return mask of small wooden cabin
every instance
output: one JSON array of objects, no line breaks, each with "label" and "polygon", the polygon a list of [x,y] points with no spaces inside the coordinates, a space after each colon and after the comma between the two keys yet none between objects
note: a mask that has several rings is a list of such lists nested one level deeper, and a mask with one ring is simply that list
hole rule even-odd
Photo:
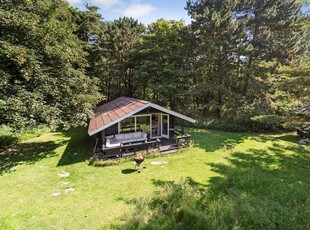
[{"label": "small wooden cabin", "polygon": [[128,152],[128,147],[146,145],[148,148],[147,144],[160,141],[167,142],[168,139],[174,144],[180,136],[190,136],[185,134],[183,130],[182,131],[175,129],[175,119],[179,119],[194,123],[196,123],[194,119],[148,101],[125,97],[120,97],[94,109],[95,114],[89,123],[88,134],[97,138],[95,149],[99,145],[103,151],[119,149],[124,149]]}]

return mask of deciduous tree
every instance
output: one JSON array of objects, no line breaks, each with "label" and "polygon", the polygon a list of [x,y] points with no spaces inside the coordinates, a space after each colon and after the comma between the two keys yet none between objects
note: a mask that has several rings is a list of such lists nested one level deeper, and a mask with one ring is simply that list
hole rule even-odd
[{"label": "deciduous tree", "polygon": [[0,118],[1,122],[18,127],[46,123],[53,127],[61,126],[67,127],[85,124],[91,113],[92,107],[96,104],[98,97],[97,88],[93,85],[91,79],[84,73],[87,65],[86,54],[83,50],[83,45],[73,32],[76,28],[74,21],[67,2],[61,0],[57,1],[48,0],[40,1],[27,0],[7,1],[2,0],[0,6]]}]

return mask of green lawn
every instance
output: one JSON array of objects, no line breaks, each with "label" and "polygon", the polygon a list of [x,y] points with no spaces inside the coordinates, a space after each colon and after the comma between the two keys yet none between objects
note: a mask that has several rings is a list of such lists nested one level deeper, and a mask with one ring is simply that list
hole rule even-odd
[{"label": "green lawn", "polygon": [[[164,202],[153,203],[160,195],[168,200],[174,191],[166,190],[173,184],[177,184],[182,178],[194,189],[193,196],[189,200],[196,204],[191,207],[193,219],[198,218],[197,209],[203,223],[214,229],[236,228],[305,229],[310,228],[310,149],[297,144],[298,137],[292,134],[272,135],[263,135],[197,130],[189,130],[194,140],[191,147],[170,155],[146,160],[146,169],[139,173],[133,171],[134,165],[130,160],[117,165],[102,167],[88,166],[89,140],[84,129],[80,128],[69,131],[49,133],[12,146],[0,153],[0,229],[97,229],[118,228],[134,226],[144,229],[156,229],[160,225],[164,229],[183,229],[186,225],[184,210],[181,218],[179,214],[176,218],[173,213],[179,213],[183,206],[175,209],[167,217],[171,222],[165,219]],[[164,161],[169,163],[161,165],[150,165],[151,161]],[[70,172],[70,177],[58,177],[60,172]],[[192,227],[199,230],[199,224]],[[139,215],[144,217],[137,220]]]}]

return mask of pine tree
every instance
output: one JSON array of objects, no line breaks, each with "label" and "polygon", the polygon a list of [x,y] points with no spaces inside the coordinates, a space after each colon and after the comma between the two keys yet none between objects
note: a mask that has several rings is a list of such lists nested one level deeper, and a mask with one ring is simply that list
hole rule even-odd
[{"label": "pine tree", "polygon": [[183,21],[169,21],[161,19],[149,25],[147,33],[134,48],[131,54],[131,60],[135,67],[135,81],[138,88],[137,93],[142,94],[142,98],[148,99],[160,104],[168,106],[173,109],[175,109],[183,104],[190,80],[190,77],[187,70],[189,65],[187,61],[189,57],[190,47],[185,42],[189,35],[188,29],[185,25]]},{"label": "pine tree", "polygon": [[234,69],[238,62],[238,43],[243,39],[244,35],[240,29],[237,21],[235,21],[234,14],[233,12],[236,6],[235,1],[223,0],[210,0],[206,1],[187,1],[187,9],[193,20],[192,25],[192,29],[196,35],[198,40],[197,64],[197,72],[200,77],[196,81],[194,95],[200,99],[197,100],[201,101],[201,105],[205,111],[216,112],[217,116],[221,118],[226,100],[231,100],[230,96],[232,92],[232,85],[236,83],[233,78],[235,76]]},{"label": "pine tree", "polygon": [[133,67],[129,61],[129,53],[133,46],[140,38],[140,37],[145,30],[145,26],[132,18],[123,17],[111,22],[104,22],[102,26],[102,33],[98,40],[99,51],[98,56],[102,65],[97,65],[97,75],[100,82],[100,88],[104,95],[106,100],[110,100],[120,96],[133,96],[134,91],[133,78]]},{"label": "pine tree", "polygon": [[296,55],[299,51],[299,47],[298,43],[301,36],[301,28],[297,23],[299,16],[301,4],[294,0],[276,0],[272,1],[266,0],[259,1],[253,0],[240,0],[236,9],[236,19],[243,22],[247,36],[243,43],[251,47],[244,53],[242,55],[246,62],[244,70],[244,79],[243,94],[246,96],[251,90],[255,90],[255,87],[251,87],[251,84],[255,83],[255,78],[260,77],[255,74],[264,71],[266,74],[266,69],[261,69],[259,66],[260,62],[265,61],[275,61],[283,64],[287,64],[291,63]]}]

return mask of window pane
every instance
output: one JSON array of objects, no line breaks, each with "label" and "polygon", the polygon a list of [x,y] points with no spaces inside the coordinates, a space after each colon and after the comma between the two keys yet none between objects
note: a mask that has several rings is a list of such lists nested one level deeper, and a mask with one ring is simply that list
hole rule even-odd
[{"label": "window pane", "polygon": [[153,137],[158,136],[160,136],[160,122],[159,124],[160,120],[160,115],[158,114],[152,114],[152,135]]},{"label": "window pane", "polygon": [[130,117],[120,122],[120,133],[133,132],[135,132],[135,122],[134,117]]},{"label": "window pane", "polygon": [[162,133],[164,135],[168,135],[168,115],[162,115],[162,130],[163,128]]},{"label": "window pane", "polygon": [[150,133],[150,116],[140,116],[136,117],[137,121],[136,119],[137,125],[137,132],[138,130],[143,131],[147,133]]}]

